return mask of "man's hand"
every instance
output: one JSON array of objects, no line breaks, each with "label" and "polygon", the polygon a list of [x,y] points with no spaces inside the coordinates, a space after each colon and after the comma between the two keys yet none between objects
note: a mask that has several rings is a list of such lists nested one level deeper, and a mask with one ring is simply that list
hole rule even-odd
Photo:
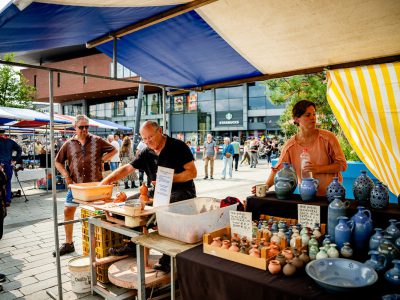
[{"label": "man's hand", "polygon": [[12,166],[15,166],[16,165],[16,161],[14,160],[12,160],[11,163]]},{"label": "man's hand", "polygon": [[66,176],[65,181],[67,184],[68,185],[73,184],[74,183],[71,177],[67,177]]}]

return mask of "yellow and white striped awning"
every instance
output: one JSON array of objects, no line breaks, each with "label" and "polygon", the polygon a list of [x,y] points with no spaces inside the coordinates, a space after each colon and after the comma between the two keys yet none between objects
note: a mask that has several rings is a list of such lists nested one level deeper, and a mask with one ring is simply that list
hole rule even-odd
[{"label": "yellow and white striped awning", "polygon": [[372,173],[381,181],[396,195],[400,195],[400,63],[391,63],[328,71],[328,89],[327,93],[328,101],[339,123],[351,145],[361,159]]}]

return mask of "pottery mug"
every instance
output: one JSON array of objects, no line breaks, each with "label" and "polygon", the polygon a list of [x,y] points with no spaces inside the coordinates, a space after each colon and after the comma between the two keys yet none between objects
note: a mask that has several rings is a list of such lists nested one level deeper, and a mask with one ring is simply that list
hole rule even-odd
[{"label": "pottery mug", "polygon": [[265,197],[266,195],[266,185],[264,184],[258,184],[255,186],[256,196],[259,197]]}]

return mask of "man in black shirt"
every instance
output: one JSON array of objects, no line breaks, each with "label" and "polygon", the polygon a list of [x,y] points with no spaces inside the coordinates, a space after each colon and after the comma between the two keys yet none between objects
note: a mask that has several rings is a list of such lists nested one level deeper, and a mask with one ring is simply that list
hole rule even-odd
[{"label": "man in black shirt", "polygon": [[[196,197],[196,191],[193,179],[197,177],[197,170],[194,162],[194,158],[189,148],[183,141],[169,137],[163,134],[160,126],[155,121],[147,121],[141,126],[140,133],[142,138],[147,147],[141,151],[140,155],[135,158],[134,161],[119,168],[105,178],[101,183],[106,185],[125,177],[131,173],[136,169],[141,169],[145,171],[147,175],[151,177],[152,181],[156,183],[156,175],[158,166],[174,169],[173,181],[170,201],[171,203]],[[165,272],[169,272],[169,256],[163,255],[158,264],[155,265],[154,268]]]}]

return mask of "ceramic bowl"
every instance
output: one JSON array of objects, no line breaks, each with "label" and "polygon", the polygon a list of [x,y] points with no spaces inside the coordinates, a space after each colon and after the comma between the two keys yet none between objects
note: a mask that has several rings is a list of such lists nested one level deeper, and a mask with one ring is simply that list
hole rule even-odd
[{"label": "ceramic bowl", "polygon": [[315,260],[307,264],[306,269],[307,274],[319,285],[332,292],[347,292],[354,291],[354,289],[361,288],[372,285],[378,280],[378,276],[374,269],[360,262],[348,259],[340,258],[327,258],[325,259]]}]

